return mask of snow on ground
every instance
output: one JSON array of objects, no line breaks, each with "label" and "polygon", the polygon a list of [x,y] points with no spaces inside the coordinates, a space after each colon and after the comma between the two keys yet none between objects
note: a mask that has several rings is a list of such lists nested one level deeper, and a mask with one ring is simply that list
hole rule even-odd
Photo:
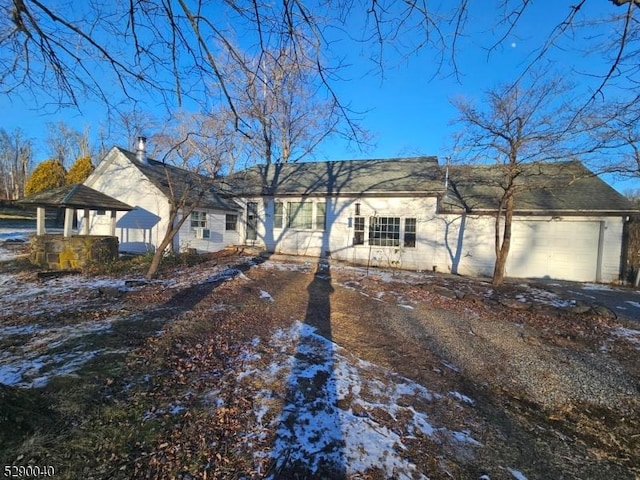
[{"label": "snow on ground", "polygon": [[260,294],[259,295],[261,299],[264,299],[269,301],[270,302],[274,302],[274,300],[271,294],[263,290],[260,290]]},{"label": "snow on ground", "polygon": [[612,334],[617,337],[626,339],[629,342],[637,346],[640,351],[640,330],[629,329],[623,327],[619,327],[613,330],[612,329]]},{"label": "snow on ground", "polygon": [[25,229],[18,228],[14,228],[8,229],[0,228],[0,242],[9,241],[28,241],[29,235],[35,234],[35,229],[31,229],[23,228]]},{"label": "snow on ground", "polygon": [[513,476],[516,480],[527,480],[527,477],[521,472],[517,470],[512,469],[508,469],[509,471]]},{"label": "snow on ground", "polygon": [[[437,419],[430,418],[420,406],[439,401],[445,396],[474,409],[474,400],[458,392],[436,393],[376,365],[356,358],[334,343],[318,334],[313,327],[296,321],[290,329],[277,331],[273,337],[262,342],[255,340],[241,360],[243,368],[236,381],[254,383],[256,390],[254,406],[255,428],[247,433],[246,441],[258,447],[271,431],[277,432],[274,447],[270,452],[256,447],[256,454],[292,464],[298,462],[312,469],[320,465],[333,464],[343,466],[346,475],[356,475],[369,469],[379,468],[387,478],[425,478],[410,461],[408,441],[424,435],[439,443],[451,443],[473,455],[473,450],[482,446],[468,430],[453,431],[437,425]],[[50,279],[45,282],[18,274],[0,274],[0,312],[34,318],[33,322],[21,325],[0,325],[0,383],[28,388],[44,386],[53,376],[70,374],[97,355],[105,353],[103,349],[81,348],[81,336],[108,332],[116,318],[74,325],[43,325],[38,320],[39,314],[82,309],[91,291],[99,289],[126,290],[125,279],[92,278],[76,275]],[[225,281],[235,278],[248,279],[240,268],[219,267],[212,269],[177,273],[174,279],[162,282],[169,288],[183,288],[191,285]],[[353,278],[374,277],[380,281],[413,284],[428,281],[430,273],[386,271],[332,264],[332,270],[349,270]],[[308,272],[314,271],[317,264],[265,261],[258,268]],[[31,231],[0,231],[0,260],[14,258],[15,252],[2,248],[3,239],[27,239]],[[530,287],[525,293],[540,302],[558,306],[567,305],[553,293]],[[640,331],[618,328],[612,333],[640,346]],[[356,290],[359,281],[351,280],[339,286]],[[526,478],[519,470],[507,469],[515,479]],[[211,392],[212,403],[220,407],[224,401]],[[610,289],[599,285],[587,284],[583,290]],[[259,297],[272,302],[269,292],[261,291]],[[413,307],[398,299],[399,306],[407,308]],[[381,293],[371,299],[380,301]]]},{"label": "snow on ground", "polygon": [[[100,350],[88,351],[82,345],[78,345],[75,340],[90,334],[98,334],[110,329],[113,321],[118,318],[113,317],[102,321],[60,326],[47,326],[36,324],[21,326],[0,326],[0,344],[4,346],[0,352],[0,383],[21,387],[42,387],[54,376],[68,375],[101,352]],[[66,343],[71,347],[67,350],[62,348]],[[50,352],[55,349],[59,349],[55,354]]]},{"label": "snow on ground", "polygon": [[[430,274],[419,272],[396,270],[388,270],[362,267],[336,263],[331,265],[331,270],[349,273],[351,277],[363,278],[367,277],[376,279],[386,283],[399,282],[397,283],[411,284],[424,283]],[[282,271],[297,271],[307,273],[316,269],[317,263],[307,262],[267,261],[261,264],[259,268],[276,269]]]},{"label": "snow on ground", "polygon": [[37,317],[45,313],[57,313],[75,308],[79,308],[90,299],[95,292],[107,290],[124,291],[128,289],[125,284],[126,279],[100,278],[91,278],[80,275],[71,275],[44,280],[40,280],[32,276],[26,277],[18,274],[0,273],[0,310],[3,315],[14,315]]},{"label": "snow on ground", "polygon": [[574,305],[576,301],[570,300],[562,299],[556,294],[552,292],[530,286],[526,284],[521,284],[522,287],[525,288],[526,294],[516,295],[516,299],[523,302],[531,301],[532,300],[540,304],[544,304],[559,308],[565,308]]},{"label": "snow on ground", "polygon": [[615,289],[611,287],[611,286],[603,284],[599,284],[587,283],[582,285],[582,289],[584,290],[603,291],[611,291]]},{"label": "snow on ground", "polygon": [[22,254],[14,248],[7,248],[6,242],[17,242],[24,243],[29,240],[29,236],[35,233],[35,229],[31,229],[9,228],[11,229],[0,228],[0,262],[13,260]]},{"label": "snow on ground", "polygon": [[[247,433],[247,442],[258,444],[272,431],[276,432],[274,447],[267,453],[256,447],[258,457],[266,455],[277,460],[275,472],[285,465],[303,465],[314,471],[321,465],[340,465],[348,476],[361,474],[369,469],[379,468],[385,477],[404,479],[425,478],[408,458],[408,441],[419,436],[431,437],[436,442],[449,442],[471,451],[481,445],[468,431],[453,431],[436,425],[419,406],[440,400],[442,396],[375,364],[358,359],[331,341],[319,335],[313,327],[296,321],[289,329],[277,330],[261,351],[260,341],[253,342],[257,349],[243,356],[244,369],[237,377],[238,381],[254,383],[257,389],[254,405],[255,429]],[[468,405],[473,400],[459,394],[452,396]],[[281,385],[286,385],[286,392],[281,392]]]},{"label": "snow on ground", "polygon": [[[174,272],[173,278],[167,279],[160,282],[167,287],[176,289],[187,288],[196,285],[201,285],[213,283],[218,283],[232,280],[238,278],[246,281],[250,281],[240,268],[225,266],[215,266],[209,269],[200,269],[184,271],[178,271]],[[254,260],[248,260],[243,267],[249,268],[258,264]]]}]

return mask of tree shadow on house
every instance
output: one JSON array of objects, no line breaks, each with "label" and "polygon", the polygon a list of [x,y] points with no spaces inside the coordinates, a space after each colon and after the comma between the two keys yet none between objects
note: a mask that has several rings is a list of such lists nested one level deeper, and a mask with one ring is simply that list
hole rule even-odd
[{"label": "tree shadow on house", "polygon": [[331,296],[333,292],[329,262],[325,259],[319,259],[312,282],[307,286],[308,298],[304,322],[299,327],[298,340],[289,376],[284,406],[281,412],[273,448],[274,464],[265,478],[346,479],[345,442],[338,399],[337,375],[335,369],[335,345],[332,341],[331,318]]}]

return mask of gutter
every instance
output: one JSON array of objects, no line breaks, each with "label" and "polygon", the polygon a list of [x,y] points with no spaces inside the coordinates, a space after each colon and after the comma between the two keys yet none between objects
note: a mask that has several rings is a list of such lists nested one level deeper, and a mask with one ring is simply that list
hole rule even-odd
[{"label": "gutter", "polygon": [[[620,210],[514,210],[514,216],[571,216],[575,217],[590,216],[620,216],[639,215],[640,211]],[[466,213],[469,215],[494,215],[498,212],[494,209],[470,210],[466,210],[462,208],[456,209],[438,209],[437,214],[455,214]]]}]

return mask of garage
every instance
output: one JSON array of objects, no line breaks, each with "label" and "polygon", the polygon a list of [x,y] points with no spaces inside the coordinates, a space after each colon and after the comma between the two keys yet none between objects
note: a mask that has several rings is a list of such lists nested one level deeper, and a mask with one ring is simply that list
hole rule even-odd
[{"label": "garage", "polygon": [[506,268],[506,275],[511,277],[550,278],[575,281],[594,282],[599,280],[599,265],[601,261],[601,228],[605,227],[601,221],[584,221],[535,220],[522,222],[514,222],[512,242]]}]

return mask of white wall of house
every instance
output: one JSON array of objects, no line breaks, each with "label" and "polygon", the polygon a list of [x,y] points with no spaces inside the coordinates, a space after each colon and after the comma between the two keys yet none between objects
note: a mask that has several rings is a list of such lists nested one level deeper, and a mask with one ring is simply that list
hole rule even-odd
[{"label": "white wall of house", "polygon": [[189,218],[185,220],[177,236],[177,244],[180,251],[185,251],[189,249],[196,249],[198,253],[218,251],[228,246],[242,244],[240,235],[241,221],[240,212],[231,211],[225,212],[203,208],[196,208]]},{"label": "white wall of house", "polygon": [[[256,241],[245,239],[245,243],[260,245],[272,252],[288,254],[318,256],[329,252],[331,257],[359,264],[420,270],[431,269],[437,254],[439,222],[435,215],[436,199],[432,197],[382,197],[352,197],[312,197],[248,198],[236,200],[246,209],[249,202],[257,202],[258,218]],[[398,222],[397,241],[379,239],[378,243],[389,243],[389,245],[369,245],[369,229],[373,217],[385,224],[380,229],[389,229]],[[406,218],[415,226],[417,240],[409,247],[405,243]],[[354,244],[357,223],[356,218],[364,219],[364,243],[359,245]],[[297,211],[305,217],[310,211],[310,228],[301,227],[305,219],[291,220],[292,212]],[[274,206],[278,201],[284,206],[281,221],[277,217]],[[319,222],[318,217],[322,210],[317,204],[325,204],[325,223]],[[246,239],[246,212],[243,230],[241,238]],[[311,204],[310,208],[299,207],[301,202]],[[359,215],[356,214],[356,204],[359,204]]]},{"label": "white wall of house", "polygon": [[[316,256],[329,252],[332,258],[363,265],[399,268],[422,271],[432,270],[477,276],[492,276],[494,264],[494,220],[492,216],[464,215],[436,215],[436,198],[430,197],[351,197],[345,198],[301,197],[261,198],[239,199],[245,210],[239,237],[241,242],[258,245],[277,253]],[[623,222],[622,217],[594,217],[568,216],[560,218],[549,217],[514,217],[512,244],[506,267],[507,276],[519,278],[550,278],[580,281],[594,281],[609,282],[619,279]],[[374,218],[399,225],[397,241],[390,245],[372,245],[370,241],[370,225]],[[290,222],[290,209],[297,208],[302,201],[313,204],[304,213],[311,212],[311,228],[287,227]],[[258,215],[256,240],[246,241],[246,206],[248,202],[256,202]],[[360,217],[364,219],[364,244],[354,245],[356,221],[356,202],[360,205]],[[324,230],[317,225],[318,203],[326,203],[326,225]],[[407,219],[415,225],[415,245],[405,236]],[[277,220],[274,205],[277,201],[283,204],[282,220]]]},{"label": "white wall of house", "polygon": [[[162,239],[166,231],[169,213],[169,204],[166,196],[146,178],[137,168],[115,149],[112,149],[99,164],[96,169],[84,183],[88,186],[130,205],[135,206],[134,210],[127,212],[118,212],[116,219],[116,232],[120,245],[120,251],[133,252],[154,251]],[[92,211],[89,221],[89,233],[93,235],[109,235],[111,216]]]}]

